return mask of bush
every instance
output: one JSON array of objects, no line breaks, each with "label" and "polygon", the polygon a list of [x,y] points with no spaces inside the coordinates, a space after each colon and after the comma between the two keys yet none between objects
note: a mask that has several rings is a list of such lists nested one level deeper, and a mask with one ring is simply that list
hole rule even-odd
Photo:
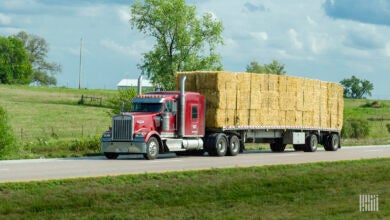
[{"label": "bush", "polygon": [[8,120],[7,114],[4,109],[0,106],[0,158],[3,158],[6,154],[10,153],[11,150],[15,141],[15,139],[13,135],[11,126],[9,125]]},{"label": "bush", "polygon": [[389,133],[390,133],[390,124],[387,124],[386,126]]},{"label": "bush", "polygon": [[368,136],[370,128],[369,125],[368,121],[364,119],[351,118],[347,118],[349,119],[344,120],[344,123],[342,131],[342,136],[345,138],[355,138],[359,139],[360,138],[364,138]]},{"label": "bush", "polygon": [[111,116],[120,113],[122,109],[122,105],[124,105],[124,111],[131,111],[132,107],[132,105],[131,100],[138,95],[135,89],[127,89],[125,90],[119,90],[119,94],[113,98],[109,101],[111,105],[112,110],[109,113]]},{"label": "bush", "polygon": [[72,151],[77,152],[85,152],[96,153],[100,152],[100,136],[93,136],[95,137],[91,137],[73,140],[69,145],[69,149]]}]

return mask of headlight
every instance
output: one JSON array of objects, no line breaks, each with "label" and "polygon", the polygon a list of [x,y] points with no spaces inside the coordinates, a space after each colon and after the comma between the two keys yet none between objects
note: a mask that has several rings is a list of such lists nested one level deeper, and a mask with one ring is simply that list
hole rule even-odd
[{"label": "headlight", "polygon": [[138,132],[140,133],[135,133],[134,136],[136,138],[144,138],[146,136],[146,132]]},{"label": "headlight", "polygon": [[103,133],[102,137],[105,138],[111,138],[111,132],[107,132]]}]

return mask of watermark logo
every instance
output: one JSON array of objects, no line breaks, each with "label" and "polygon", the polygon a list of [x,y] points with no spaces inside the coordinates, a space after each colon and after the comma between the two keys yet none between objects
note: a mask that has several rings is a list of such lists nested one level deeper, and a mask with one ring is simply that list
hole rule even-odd
[{"label": "watermark logo", "polygon": [[360,211],[362,212],[366,212],[379,211],[379,196],[377,195],[362,194],[364,195],[360,195],[359,199],[360,203]]}]

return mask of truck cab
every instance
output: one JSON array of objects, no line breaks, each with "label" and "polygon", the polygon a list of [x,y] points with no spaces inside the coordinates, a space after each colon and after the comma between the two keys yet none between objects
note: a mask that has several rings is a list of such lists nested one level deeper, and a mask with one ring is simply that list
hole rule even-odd
[{"label": "truck cab", "polygon": [[170,152],[177,152],[191,150],[203,150],[203,137],[205,133],[205,99],[201,94],[194,92],[186,92],[178,91],[152,92],[136,96],[132,101],[132,112],[126,112],[113,116],[111,129],[105,132],[102,137],[101,144],[101,152],[109,159],[115,159],[121,154],[143,154],[146,159],[155,159],[159,153]]}]

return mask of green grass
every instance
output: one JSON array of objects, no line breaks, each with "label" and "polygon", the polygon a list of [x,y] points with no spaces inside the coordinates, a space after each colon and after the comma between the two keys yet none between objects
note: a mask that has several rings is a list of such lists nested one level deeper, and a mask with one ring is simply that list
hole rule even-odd
[{"label": "green grass", "polygon": [[[108,100],[114,96],[117,91],[111,90],[83,90],[60,88],[17,86],[0,85],[0,105],[4,107],[8,114],[10,123],[14,131],[15,136],[19,144],[17,146],[20,150],[16,151],[15,155],[8,156],[11,158],[25,158],[45,156],[65,156],[82,155],[89,152],[72,152],[69,146],[69,142],[74,142],[80,139],[96,139],[96,136],[100,136],[110,125],[111,119],[108,113],[110,110]],[[102,97],[102,106],[77,105],[82,95]],[[46,148],[46,151],[41,150]]]},{"label": "green grass", "polygon": [[390,123],[390,100],[377,100],[381,106],[380,108],[366,107],[364,106],[373,102],[373,100],[355,99],[345,99],[344,115],[344,119],[349,118],[357,118],[364,119],[368,120],[370,128],[370,132],[368,137],[364,139],[344,139],[342,145],[363,145],[376,144],[390,144],[390,134],[387,129],[386,125]]},{"label": "green grass", "polygon": [[[95,178],[45,181],[41,182],[11,183],[0,184],[0,219],[73,219],[77,218],[86,219],[131,219],[385,219],[390,217],[390,158],[381,159],[293,165],[284,165],[242,168],[222,169],[215,169],[200,171],[174,172],[158,174],[145,174]],[[359,194],[374,194],[379,196],[379,212],[359,212]]]}]

